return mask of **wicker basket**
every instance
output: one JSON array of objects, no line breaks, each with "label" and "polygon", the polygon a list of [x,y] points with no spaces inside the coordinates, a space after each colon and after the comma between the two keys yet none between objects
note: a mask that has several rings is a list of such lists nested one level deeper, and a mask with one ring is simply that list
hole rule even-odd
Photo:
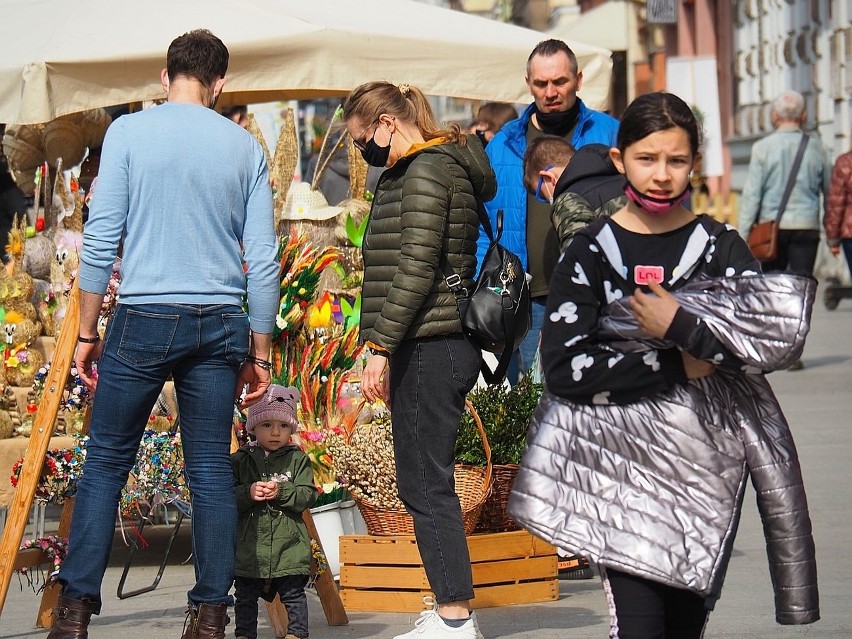
[{"label": "wicker basket", "polygon": [[520,526],[506,514],[507,501],[519,469],[519,464],[506,464],[504,465],[494,465],[491,491],[483,507],[476,531],[485,533],[504,532],[520,530]]},{"label": "wicker basket", "polygon": [[[492,476],[491,450],[484,427],[473,405],[466,400],[466,407],[473,417],[483,444],[486,460],[486,467],[457,464],[454,471],[455,489],[461,504],[465,534],[472,534],[476,528],[482,509],[491,490]],[[404,510],[392,510],[385,507],[380,507],[368,500],[353,495],[366,524],[369,534],[378,536],[409,535],[414,534],[413,518]]]}]

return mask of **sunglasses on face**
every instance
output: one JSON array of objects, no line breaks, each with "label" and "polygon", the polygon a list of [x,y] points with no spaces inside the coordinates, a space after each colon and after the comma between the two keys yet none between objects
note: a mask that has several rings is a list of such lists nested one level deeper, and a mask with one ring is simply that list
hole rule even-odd
[{"label": "sunglasses on face", "polygon": [[[366,150],[366,145],[368,140],[365,137],[364,141],[361,141],[362,136],[372,127],[378,124],[378,119],[364,128],[360,134],[357,139],[353,139],[353,144],[358,150],[362,152]],[[375,132],[372,134],[375,135]]]},{"label": "sunglasses on face", "polygon": [[[537,186],[534,196],[536,200],[542,203],[550,203],[547,199],[542,196],[542,189],[544,182],[544,176],[540,175]],[[552,163],[543,169],[543,171],[547,171],[553,168],[554,166]]]}]

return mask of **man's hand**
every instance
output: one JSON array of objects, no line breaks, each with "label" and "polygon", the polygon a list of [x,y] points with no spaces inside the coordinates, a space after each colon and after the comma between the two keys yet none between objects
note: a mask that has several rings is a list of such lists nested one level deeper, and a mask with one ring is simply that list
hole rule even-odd
[{"label": "man's hand", "polygon": [[839,255],[841,250],[841,246],[839,245],[835,245],[837,246],[829,246],[829,249],[832,254],[832,255],[837,256]]},{"label": "man's hand", "polygon": [[642,330],[650,336],[658,338],[664,338],[680,306],[675,297],[668,292],[658,283],[649,280],[648,286],[652,294],[645,293],[638,287],[628,303]]},{"label": "man's hand", "polygon": [[[259,400],[264,394],[270,384],[270,371],[263,368],[259,365],[250,361],[246,361],[242,365],[239,372],[234,398],[235,402],[239,401],[239,407],[243,409]],[[240,397],[244,389],[247,389],[245,397],[240,400]]]},{"label": "man's hand", "polygon": [[102,349],[102,341],[100,339],[95,343],[88,343],[78,342],[74,362],[81,379],[88,391],[90,399],[94,397],[97,384],[97,372],[93,365],[99,360]]},{"label": "man's hand", "polygon": [[383,355],[372,355],[363,371],[361,381],[361,390],[363,395],[367,401],[373,402],[380,398],[387,404],[389,400],[389,377],[387,373],[388,363],[388,358]]}]

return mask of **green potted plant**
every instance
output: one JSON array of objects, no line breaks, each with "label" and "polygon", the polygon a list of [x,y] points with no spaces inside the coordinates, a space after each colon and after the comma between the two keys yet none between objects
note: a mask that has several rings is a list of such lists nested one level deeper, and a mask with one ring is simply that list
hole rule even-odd
[{"label": "green potted plant", "polygon": [[[474,389],[468,396],[484,426],[491,449],[493,469],[491,494],[484,505],[476,532],[497,532],[517,529],[517,525],[505,514],[506,503],[517,473],[524,450],[528,425],[542,393],[543,385],[526,377],[511,388],[503,385],[484,386]],[[471,415],[466,412],[463,416],[456,447],[456,461],[463,464],[485,465],[485,455]]]}]

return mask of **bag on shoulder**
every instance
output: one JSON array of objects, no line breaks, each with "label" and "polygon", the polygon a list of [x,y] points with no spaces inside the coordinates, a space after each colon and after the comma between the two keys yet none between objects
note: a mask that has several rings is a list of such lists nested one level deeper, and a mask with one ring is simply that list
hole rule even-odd
[{"label": "bag on shoulder", "polygon": [[463,330],[480,349],[499,354],[497,367],[492,371],[484,360],[481,365],[481,373],[488,384],[501,383],[506,374],[512,355],[526,336],[531,324],[531,300],[529,288],[529,278],[518,256],[499,244],[503,226],[503,210],[497,212],[497,236],[493,234],[489,219],[480,200],[478,214],[490,241],[476,282],[471,292],[461,286],[461,279],[455,272],[446,278],[446,282],[456,296]]},{"label": "bag on shoulder", "polygon": [[776,220],[772,220],[754,225],[751,229],[748,236],[748,245],[754,257],[758,260],[763,262],[773,260],[777,257],[778,241],[778,224]]},{"label": "bag on shoulder", "polygon": [[789,200],[809,139],[807,133],[803,132],[790,172],[788,176],[776,216],[774,220],[754,224],[749,231],[747,243],[754,257],[761,262],[772,261],[777,257],[779,228],[780,221]]}]

